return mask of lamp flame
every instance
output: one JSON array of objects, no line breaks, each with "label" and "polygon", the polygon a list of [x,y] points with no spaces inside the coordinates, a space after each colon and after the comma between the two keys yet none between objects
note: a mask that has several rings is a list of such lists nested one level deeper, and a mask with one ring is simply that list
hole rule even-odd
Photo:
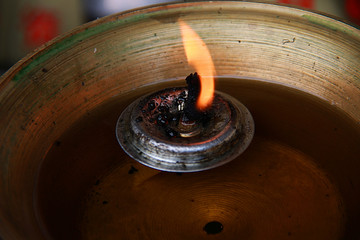
[{"label": "lamp flame", "polygon": [[196,32],[192,29],[183,21],[179,20],[181,31],[182,39],[188,63],[194,68],[199,75],[200,81],[200,94],[197,100],[196,105],[197,108],[202,111],[210,107],[212,103],[214,95],[215,85],[214,81],[215,69],[210,53],[207,47],[203,41]]}]

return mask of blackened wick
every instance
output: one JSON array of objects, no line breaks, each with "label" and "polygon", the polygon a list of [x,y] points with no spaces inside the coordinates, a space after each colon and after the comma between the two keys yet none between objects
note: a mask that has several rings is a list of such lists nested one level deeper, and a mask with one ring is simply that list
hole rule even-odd
[{"label": "blackened wick", "polygon": [[195,71],[194,75],[192,72],[189,76],[187,76],[186,80],[188,91],[188,95],[184,109],[184,118],[186,118],[182,120],[189,121],[197,121],[206,120],[203,118],[207,118],[208,113],[204,111],[204,112],[197,109],[196,104],[197,101],[200,95],[200,90],[201,88],[199,75]]}]

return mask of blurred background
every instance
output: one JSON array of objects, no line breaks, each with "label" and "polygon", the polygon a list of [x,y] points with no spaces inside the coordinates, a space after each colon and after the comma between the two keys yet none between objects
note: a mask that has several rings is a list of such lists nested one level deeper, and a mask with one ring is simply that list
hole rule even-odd
[{"label": "blurred background", "polygon": [[[165,2],[174,2],[167,0],[68,0],[0,0],[0,76],[5,72],[13,65],[27,54],[48,41],[59,35],[69,31],[79,25],[110,14],[134,8]],[[321,11],[350,21],[360,25],[360,0],[269,0],[265,2],[283,3],[295,5],[310,9]]]}]

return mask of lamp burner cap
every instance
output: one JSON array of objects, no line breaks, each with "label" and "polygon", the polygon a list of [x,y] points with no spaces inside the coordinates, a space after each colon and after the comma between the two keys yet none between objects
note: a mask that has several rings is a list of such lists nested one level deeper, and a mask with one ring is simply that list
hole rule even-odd
[{"label": "lamp burner cap", "polygon": [[187,88],[179,87],[162,90],[140,98],[129,105],[122,113],[118,120],[116,128],[116,136],[120,145],[129,156],[143,164],[155,169],[173,172],[192,172],[205,170],[225,164],[238,156],[249,146],[254,134],[254,124],[252,116],[246,107],[233,97],[217,91],[210,109],[201,114],[200,118],[193,120],[187,118],[184,109],[187,98]]}]

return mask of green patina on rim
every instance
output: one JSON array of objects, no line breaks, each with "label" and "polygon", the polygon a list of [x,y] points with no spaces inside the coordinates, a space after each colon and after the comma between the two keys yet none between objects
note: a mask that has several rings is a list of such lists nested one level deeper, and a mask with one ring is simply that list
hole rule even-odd
[{"label": "green patina on rim", "polygon": [[[18,82],[27,74],[34,68],[38,66],[59,53],[65,50],[70,48],[76,44],[88,38],[100,33],[108,31],[122,25],[128,24],[162,15],[163,13],[169,14],[180,11],[178,8],[166,8],[167,5],[164,5],[165,9],[160,10],[156,7],[150,10],[146,9],[144,13],[138,13],[142,10],[136,10],[132,12],[126,12],[117,16],[110,16],[107,18],[117,18],[94,26],[87,27],[86,25],[80,27],[84,29],[72,35],[71,34],[63,39],[56,41],[48,47],[42,52],[33,59],[26,65],[21,68],[14,76],[12,79],[13,82]],[[203,7],[194,5],[196,6],[192,6],[193,10],[201,9]]]},{"label": "green patina on rim", "polygon": [[[334,31],[338,31],[351,36],[360,37],[359,33],[357,31],[353,31],[353,30],[347,27],[344,27],[344,23],[341,22],[330,18],[320,17],[312,15],[305,14],[300,17],[302,17],[309,21],[311,23],[327,28]],[[347,25],[345,26],[350,26],[348,25]]]},{"label": "green patina on rim", "polygon": [[145,19],[150,17],[150,15],[146,14],[136,14],[129,16],[131,17],[126,17],[122,19],[117,19],[113,21],[106,22],[102,24],[90,27],[87,27],[82,31],[73,35],[71,35],[51,45],[40,54],[37,56],[25,66],[20,69],[13,78],[12,81],[17,82],[21,79],[34,68],[38,66],[59,53],[65,50],[70,48],[76,44],[81,42],[86,39],[95,35],[112,29],[122,24],[127,24],[131,22],[135,22],[140,20]]},{"label": "green patina on rim", "polygon": [[[85,29],[81,31],[55,42],[41,52],[31,60],[28,64],[24,66],[16,73],[12,79],[13,82],[19,82],[27,74],[33,69],[61,52],[81,42],[85,39],[120,26],[123,24],[127,24],[136,22],[141,20],[158,16],[163,14],[164,12],[168,14],[174,12],[178,11],[180,9],[165,8],[167,9],[151,11],[140,14],[135,12],[131,12],[129,17],[129,14],[120,15],[119,18],[97,25],[89,27],[81,27]],[[348,35],[356,37],[360,37],[360,35],[358,32],[346,27],[340,22],[329,19],[319,17],[307,14],[300,16],[305,19],[314,24],[330,29],[330,30],[342,32]],[[202,8],[195,5],[192,9],[197,9]]]}]

